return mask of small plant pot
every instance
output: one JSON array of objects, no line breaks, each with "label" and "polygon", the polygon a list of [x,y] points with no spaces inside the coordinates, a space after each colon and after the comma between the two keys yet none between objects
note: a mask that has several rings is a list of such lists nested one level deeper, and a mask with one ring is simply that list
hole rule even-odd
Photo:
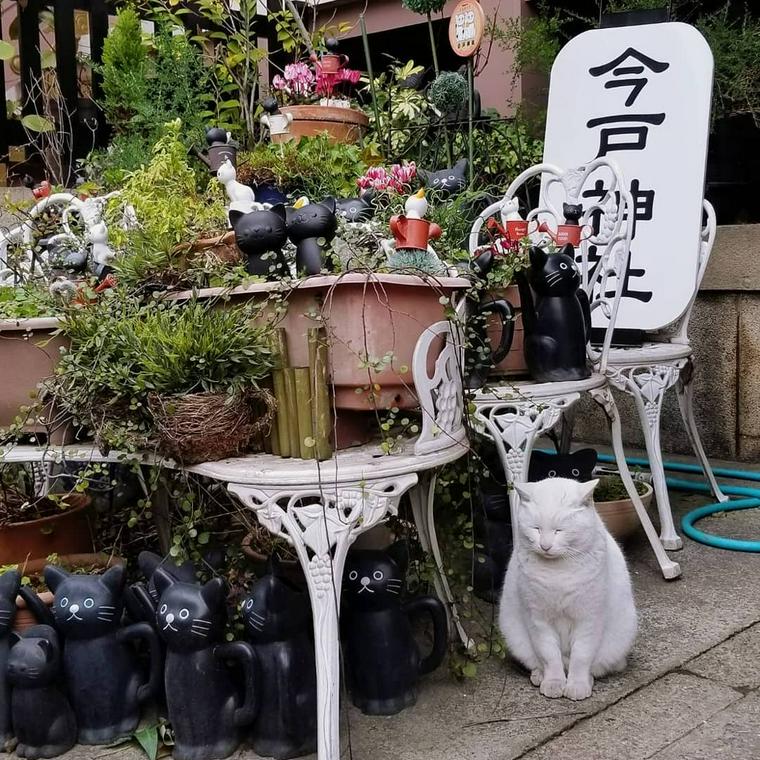
[{"label": "small plant pot", "polygon": [[[266,532],[269,538],[268,531],[263,527],[249,532],[243,539],[241,545],[242,550],[251,563],[258,578],[266,573],[266,567],[268,559],[268,555],[259,550],[257,545],[260,541],[261,531]],[[300,587],[306,587],[306,581],[300,563],[294,559],[284,559],[280,557],[280,568],[285,578]]]},{"label": "small plant pot", "polygon": [[[515,320],[513,337],[510,349],[505,357],[489,371],[489,377],[519,377],[528,375],[528,370],[523,348],[524,344],[524,331],[522,317],[519,313]],[[503,299],[509,302],[514,309],[520,309],[520,297],[517,285],[511,285],[506,288],[488,291],[488,297],[495,300]],[[490,344],[494,349],[498,346],[501,334],[501,324],[496,314],[488,317],[487,330],[487,336]]]},{"label": "small plant pot", "polygon": [[0,527],[0,565],[22,564],[31,560],[43,559],[51,555],[72,555],[92,552],[93,546],[91,524],[91,498],[84,494],[70,494],[67,498],[70,506],[56,514],[26,522],[10,523]]},{"label": "small plant pot", "polygon": [[[614,501],[594,502],[597,511],[608,530],[615,539],[623,540],[635,534],[641,527],[635,508],[631,499],[622,499]],[[651,485],[644,482],[645,492],[640,497],[645,507],[649,509],[653,496],[653,490]]]},{"label": "small plant pot", "polygon": [[286,106],[280,109],[283,114],[291,114],[293,119],[288,133],[272,134],[272,143],[282,143],[303,137],[314,137],[325,133],[333,143],[351,144],[359,142],[369,127],[369,119],[363,112],[358,109],[318,105]]},{"label": "small plant pot", "polygon": [[[103,553],[86,553],[60,556],[56,563],[71,571],[81,568],[94,568],[101,571],[116,565],[124,565],[125,561],[123,558]],[[13,630],[20,633],[39,622],[28,607],[24,599],[17,597],[16,606],[16,616],[14,621]],[[34,575],[41,574],[45,565],[49,564],[47,558],[18,564],[18,570],[26,575]],[[54,594],[49,591],[41,591],[38,595],[43,604],[49,608],[53,604]]]}]

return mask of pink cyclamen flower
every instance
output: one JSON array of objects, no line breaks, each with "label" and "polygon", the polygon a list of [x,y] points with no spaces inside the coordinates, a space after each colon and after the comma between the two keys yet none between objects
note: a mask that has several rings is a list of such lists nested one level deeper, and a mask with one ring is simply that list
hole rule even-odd
[{"label": "pink cyclamen flower", "polygon": [[340,69],[338,76],[340,82],[345,82],[354,85],[358,83],[361,76],[361,71],[357,70],[342,68],[344,69]]},{"label": "pink cyclamen flower", "polygon": [[416,177],[417,171],[415,161],[405,162],[402,164],[394,164],[391,168],[391,175],[394,180],[402,185],[410,185],[412,180]]},{"label": "pink cyclamen flower", "polygon": [[377,190],[385,190],[390,187],[391,179],[384,167],[370,167],[365,174],[356,181],[359,187],[363,189],[371,188]]},{"label": "pink cyclamen flower", "polygon": [[273,77],[272,84],[273,89],[280,91],[288,91],[289,89],[286,81],[283,76],[278,74]]},{"label": "pink cyclamen flower", "polygon": [[313,89],[315,78],[313,73],[308,65],[302,62],[296,62],[285,66],[284,71],[284,79],[287,84],[288,90],[297,95],[306,96],[310,94]]}]

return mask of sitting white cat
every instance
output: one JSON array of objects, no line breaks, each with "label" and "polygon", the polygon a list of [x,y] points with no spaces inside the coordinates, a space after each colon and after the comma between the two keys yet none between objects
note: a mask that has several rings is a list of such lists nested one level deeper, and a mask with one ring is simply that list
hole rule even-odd
[{"label": "sitting white cat", "polygon": [[519,499],[517,522],[518,538],[508,568],[502,594],[499,623],[510,653],[530,671],[531,682],[540,688],[541,694],[550,698],[565,697],[579,701],[591,695],[595,678],[623,670],[637,632],[637,617],[628,570],[621,550],[604,526],[593,505],[593,492],[598,480],[583,483],[563,478],[551,478],[537,483],[515,484]]}]

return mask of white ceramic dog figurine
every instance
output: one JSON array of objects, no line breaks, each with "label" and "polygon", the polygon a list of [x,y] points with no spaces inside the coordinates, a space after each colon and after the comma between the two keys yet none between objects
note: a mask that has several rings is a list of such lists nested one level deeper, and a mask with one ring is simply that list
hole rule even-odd
[{"label": "white ceramic dog figurine", "polygon": [[545,697],[581,700],[591,696],[595,678],[623,670],[637,632],[637,618],[628,570],[621,550],[604,526],[593,505],[593,491],[598,481],[584,483],[562,478],[552,478],[537,483],[515,484],[519,499],[517,523],[518,537],[508,568],[502,594],[499,623],[510,653],[530,671],[530,679]]}]

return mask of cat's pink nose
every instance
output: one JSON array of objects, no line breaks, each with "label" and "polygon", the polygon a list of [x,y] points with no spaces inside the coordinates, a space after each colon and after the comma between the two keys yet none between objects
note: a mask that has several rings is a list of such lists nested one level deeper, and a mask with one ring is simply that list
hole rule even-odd
[{"label": "cat's pink nose", "polygon": [[552,543],[542,539],[539,543],[540,547],[543,551],[547,552],[551,549],[553,544]]}]

